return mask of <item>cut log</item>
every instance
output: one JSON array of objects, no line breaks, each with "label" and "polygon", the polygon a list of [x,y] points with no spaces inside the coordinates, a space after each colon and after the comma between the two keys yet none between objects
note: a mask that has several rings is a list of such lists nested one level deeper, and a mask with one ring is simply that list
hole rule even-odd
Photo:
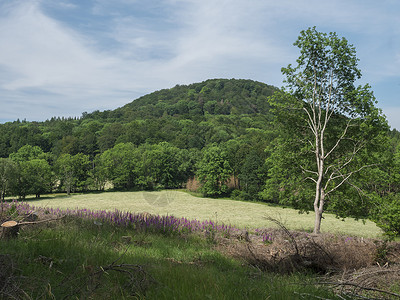
[{"label": "cut log", "polygon": [[1,234],[1,238],[3,239],[6,239],[17,238],[19,230],[19,224],[15,221],[8,221],[1,224],[2,231]]},{"label": "cut log", "polygon": [[35,212],[30,212],[32,213],[28,213],[24,215],[23,221],[30,222],[34,222],[38,220],[39,218],[38,214]]}]

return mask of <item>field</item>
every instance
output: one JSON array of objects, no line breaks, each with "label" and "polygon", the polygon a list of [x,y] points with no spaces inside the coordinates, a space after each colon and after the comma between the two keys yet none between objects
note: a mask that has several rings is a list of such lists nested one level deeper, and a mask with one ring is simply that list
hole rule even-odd
[{"label": "field", "polygon": [[[139,213],[145,212],[158,215],[170,215],[203,221],[210,220],[242,228],[267,228],[276,225],[266,220],[267,216],[278,220],[287,227],[294,230],[312,231],[314,219],[313,213],[305,214],[299,214],[296,210],[268,205],[261,203],[246,202],[223,199],[200,198],[181,191],[160,191],[158,192],[109,192],[66,196],[54,195],[40,200],[32,199],[28,201],[31,205],[44,207],[81,208],[107,210],[117,210]],[[343,221],[330,214],[325,214],[321,228],[322,232],[326,232],[351,236],[370,237],[380,237],[383,232],[371,221],[364,222],[348,218]]]},{"label": "field", "polygon": [[[343,222],[326,213],[323,225],[324,234],[314,236],[309,234],[313,220],[312,214],[299,214],[292,209],[224,199],[209,199],[196,197],[182,191],[164,191],[160,192],[113,192],[66,196],[58,194],[49,195],[42,199],[29,198],[25,203],[1,203],[0,222],[15,220],[19,225],[19,234],[7,235],[0,231],[0,299],[248,299],[400,299],[400,244],[377,239],[381,233],[373,223],[347,219]],[[210,222],[179,223],[180,217]],[[24,219],[31,216],[31,211],[35,211],[39,221],[28,222]],[[267,216],[280,220],[280,224],[270,223]],[[215,225],[223,223],[233,225],[233,229]],[[82,208],[75,211],[52,209],[57,207],[67,209]],[[203,224],[191,228],[188,224]],[[133,213],[119,213],[127,210]],[[301,231],[287,231],[294,228]]]}]

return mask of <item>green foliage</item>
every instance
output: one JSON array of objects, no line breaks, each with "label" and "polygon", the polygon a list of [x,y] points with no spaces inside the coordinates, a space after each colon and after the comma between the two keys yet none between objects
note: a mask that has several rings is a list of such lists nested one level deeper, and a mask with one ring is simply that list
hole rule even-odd
[{"label": "green foliage", "polygon": [[[295,44],[300,51],[296,67],[291,65],[281,69],[286,78],[286,89],[276,93],[269,99],[274,115],[275,130],[280,134],[275,142],[268,160],[269,172],[264,196],[270,201],[288,202],[294,206],[304,210],[314,209],[316,216],[314,232],[318,234],[323,211],[330,205],[336,209],[338,214],[346,216],[349,211],[358,212],[347,207],[354,205],[358,207],[359,201],[352,201],[354,193],[350,192],[351,196],[346,196],[352,187],[359,191],[361,182],[352,181],[353,177],[359,181],[363,178],[357,174],[380,161],[376,153],[383,150],[388,130],[387,122],[379,109],[374,106],[377,102],[368,85],[355,87],[355,83],[362,75],[358,68],[355,48],[344,38],[340,38],[334,33],[327,34],[318,32],[315,27],[301,32]],[[341,197],[334,196],[335,193],[340,193]]]},{"label": "green foliage", "polygon": [[269,155],[266,161],[267,174],[268,176],[265,187],[261,194],[263,199],[268,202],[277,203],[290,206],[303,211],[307,211],[311,210],[310,199],[312,199],[314,189],[311,183],[305,180],[301,173],[300,163],[307,164],[307,150],[303,148],[303,145],[299,144],[297,140],[283,134],[276,138],[267,149]]},{"label": "green foliage", "polygon": [[21,162],[28,161],[34,159],[40,159],[45,158],[45,154],[41,148],[37,146],[26,145],[22,147],[15,153],[11,153],[9,158],[16,162]]},{"label": "green foliage", "polygon": [[[146,95],[122,107],[112,111],[85,113],[79,118],[53,118],[44,122],[15,121],[0,125],[0,175],[2,195],[22,195],[36,190],[49,191],[59,185],[62,190],[103,190],[108,180],[117,189],[132,189],[179,188],[194,175],[203,153],[215,143],[222,148],[237,190],[236,197],[240,199],[257,200],[261,195],[264,200],[289,204],[308,211],[311,206],[304,200],[310,199],[313,187],[298,167],[302,166],[314,170],[308,156],[313,149],[299,142],[308,138],[304,125],[307,119],[305,102],[298,101],[300,97],[311,95],[308,89],[312,84],[308,77],[313,71],[306,63],[307,56],[315,57],[318,62],[328,62],[327,67],[344,62],[350,64],[354,63],[354,48],[334,35],[319,34],[311,29],[302,33],[296,45],[305,48],[301,55],[299,66],[284,69],[288,82],[288,89],[282,92],[272,86],[250,80],[214,79],[188,85],[180,85]],[[381,163],[362,175],[353,176],[353,184],[383,196],[400,190],[399,166],[396,147],[400,144],[400,133],[391,131],[391,145],[385,142],[386,132],[376,136],[383,121],[379,111],[374,108],[374,100],[368,86],[355,88],[340,80],[339,90],[343,92],[339,98],[349,107],[332,116],[332,121],[326,144],[331,146],[340,134],[347,117],[356,114],[362,115],[351,128],[351,137],[360,141],[366,137],[371,138],[357,163],[368,162],[368,164]],[[369,214],[364,210],[354,211],[360,207],[361,199],[347,187],[342,187],[336,198],[326,207],[344,215],[353,214]],[[51,169],[49,179],[27,170],[36,170],[40,163],[29,162],[36,159],[46,160]],[[356,196],[352,210],[338,202],[343,194],[346,200]],[[337,76],[358,77],[357,71],[347,69]],[[221,190],[214,185],[210,191],[219,194],[228,192],[226,185],[222,183]],[[336,46],[341,55],[335,61],[331,50]],[[333,41],[326,49],[322,46],[331,36]],[[339,162],[340,156],[332,156],[332,162]],[[315,49],[311,46],[316,41],[322,43]],[[74,157],[81,157],[81,162],[72,162]],[[318,74],[325,81],[322,67]],[[81,171],[70,166],[81,164]],[[342,144],[344,149],[351,144],[347,142]],[[46,187],[32,189],[29,185]],[[347,48],[351,49],[348,54],[342,52]],[[272,124],[274,117],[280,122]],[[349,153],[340,149],[339,154]],[[12,163],[4,158],[12,157]],[[301,72],[308,76],[300,77]],[[358,108],[350,110],[351,105]],[[274,98],[267,100],[274,93]]]},{"label": "green foliage", "polygon": [[85,190],[87,186],[87,180],[89,176],[90,163],[89,156],[79,153],[75,155],[65,154],[61,155],[57,160],[55,165],[57,173],[61,182],[60,187],[63,187],[66,191],[68,195],[72,192],[78,190]]},{"label": "green foliage", "polygon": [[54,177],[52,173],[51,168],[47,161],[43,159],[30,159],[32,160],[23,161],[19,163],[18,189],[16,193],[23,198],[29,194],[34,194],[38,199],[41,194],[51,191]]},{"label": "green foliage", "polygon": [[3,178],[10,176],[8,183],[10,194],[17,195],[22,198],[29,194],[33,194],[37,197],[44,193],[51,191],[54,179],[49,162],[51,159],[51,155],[43,152],[43,150],[38,146],[25,145],[16,152],[10,154],[10,160],[15,163],[7,162],[8,170],[3,169],[4,173]]},{"label": "green foliage", "polygon": [[243,163],[240,174],[237,176],[240,180],[240,184],[242,189],[245,194],[243,194],[243,200],[259,200],[259,194],[263,189],[265,184],[267,171],[265,163],[265,155],[259,153],[252,149],[246,156]]},{"label": "green foliage", "polygon": [[137,170],[137,166],[140,160],[140,155],[138,152],[137,147],[130,143],[122,143],[114,146],[113,148],[106,151],[101,155],[100,160],[101,167],[103,168],[106,176],[108,180],[112,181],[116,188],[129,189],[134,187],[136,183],[138,177]]},{"label": "green foliage", "polygon": [[157,186],[157,185],[164,188],[174,188],[181,187],[184,182],[192,175],[196,157],[191,156],[191,152],[185,149],[180,149],[166,142],[158,143],[160,144],[144,147],[146,146],[140,147],[142,154],[140,169],[141,170],[143,179],[147,187],[153,188]]},{"label": "green foliage", "polygon": [[232,170],[230,165],[227,159],[227,155],[225,151],[218,145],[214,144],[207,148],[203,152],[203,156],[197,166],[197,171],[196,175],[202,184],[201,190],[204,195],[209,196],[218,196],[228,192],[227,180],[232,176]]},{"label": "green foliage", "polygon": [[162,142],[154,145],[149,144],[145,144],[138,147],[130,143],[121,143],[106,151],[100,157],[100,169],[102,169],[107,179],[111,181],[116,189],[155,189],[156,187],[169,188],[174,188],[181,187],[184,182],[194,173],[194,165],[197,160],[197,150],[180,149],[166,142]]},{"label": "green foliage", "polygon": [[400,236],[400,196],[397,194],[390,194],[379,199],[375,210],[373,218],[379,227],[383,229],[385,233],[388,237],[392,238]]},{"label": "green foliage", "polygon": [[[223,79],[214,79],[189,85],[179,85],[171,89],[166,89],[149,94],[113,111],[83,113],[81,118],[53,118],[44,122],[33,122],[19,121],[0,124],[0,157],[7,157],[25,145],[38,146],[46,153],[51,152],[57,157],[63,154],[72,154],[83,153],[93,159],[97,153],[101,153],[119,143],[126,143],[131,142],[137,146],[144,143],[156,144],[163,141],[167,141],[180,148],[203,148],[206,144],[232,138],[240,133],[241,128],[232,125],[229,121],[231,116],[249,115],[250,119],[263,121],[269,115],[269,105],[266,99],[278,89],[266,84],[249,80]],[[198,124],[204,121],[213,122],[212,126],[202,132],[198,132]],[[191,120],[193,124],[182,129],[179,120]],[[219,128],[213,133],[214,125],[225,125],[229,124],[229,130]],[[229,116],[225,119],[218,119],[219,116]],[[216,132],[220,137],[211,138]]]},{"label": "green foliage", "polygon": [[8,158],[0,158],[0,200],[5,198],[6,194],[11,192],[15,190],[15,186],[17,181],[17,170],[18,172],[17,166],[18,168],[17,163]]}]

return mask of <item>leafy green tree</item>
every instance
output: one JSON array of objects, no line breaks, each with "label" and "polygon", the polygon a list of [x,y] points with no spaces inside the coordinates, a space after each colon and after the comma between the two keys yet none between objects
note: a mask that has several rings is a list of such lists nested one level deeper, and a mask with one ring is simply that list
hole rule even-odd
[{"label": "leafy green tree", "polygon": [[16,152],[10,154],[10,157],[13,161],[18,162],[28,161],[34,159],[42,159],[46,157],[46,156],[42,149],[38,146],[24,145]]},{"label": "leafy green tree", "polygon": [[158,186],[165,188],[178,188],[192,176],[196,157],[195,155],[196,151],[191,151],[184,149],[180,149],[167,142],[162,142],[155,145],[142,145],[139,149],[142,157],[139,164],[141,188],[152,189]]},{"label": "leafy green tree", "polygon": [[199,180],[202,184],[201,190],[205,196],[216,196],[221,195],[228,192],[227,180],[231,177],[232,173],[232,169],[228,161],[226,152],[219,146],[215,144],[203,149],[203,156],[198,165],[196,174]]},{"label": "leafy green tree", "polygon": [[75,155],[79,153],[79,140],[78,138],[71,135],[69,135],[63,137],[55,143],[54,147],[53,148],[53,153],[57,156],[61,156],[59,155],[66,154]]},{"label": "leafy green tree", "polygon": [[158,185],[164,187],[170,187],[174,186],[173,182],[175,173],[178,167],[176,162],[174,150],[168,142],[164,142],[159,144],[153,145],[146,144],[141,146],[139,151],[141,152],[141,159],[139,164],[140,174],[140,184],[143,189],[153,189]]},{"label": "leafy green tree", "polygon": [[90,164],[89,156],[81,153],[75,154],[77,155],[65,154],[61,155],[57,160],[55,166],[56,173],[58,174],[62,187],[65,188],[68,196],[71,192],[79,189],[81,190],[85,189],[89,175]]},{"label": "leafy green tree", "polygon": [[103,191],[105,188],[107,181],[107,171],[102,162],[100,153],[99,155],[98,153],[92,162],[92,165],[89,172],[89,176],[87,180],[88,186],[91,190],[92,189],[99,191]]},{"label": "leafy green tree", "polygon": [[392,238],[400,236],[400,199],[399,194],[391,193],[383,197],[378,198],[377,204],[375,208],[374,214],[372,218],[376,223],[385,233],[388,237]]},{"label": "leafy green tree", "polygon": [[120,189],[130,189],[134,188],[137,184],[138,178],[138,164],[141,158],[140,154],[137,148],[134,144],[130,143],[119,143],[112,148],[107,150],[101,155],[100,159],[100,163],[104,169],[107,179],[113,182],[115,188]]},{"label": "leafy green tree", "polygon": [[41,194],[45,193],[50,191],[52,187],[53,177],[49,163],[43,159],[33,159],[31,160],[19,162],[18,195],[24,199],[26,195],[31,194],[35,194],[36,198],[39,198]]},{"label": "leafy green tree", "polygon": [[113,147],[119,136],[123,134],[124,130],[122,124],[115,122],[117,123],[113,123],[105,125],[99,134],[98,141],[99,148],[101,153]]},{"label": "leafy green tree", "polygon": [[79,153],[85,154],[90,156],[88,157],[94,158],[99,149],[97,139],[98,133],[102,129],[103,125],[97,120],[86,120],[88,121],[83,121],[80,125],[76,127],[73,134],[78,140],[77,142],[79,146]]},{"label": "leafy green tree", "polygon": [[0,199],[4,199],[7,193],[11,192],[17,180],[17,164],[12,160],[8,158],[0,158]]},{"label": "leafy green tree", "polygon": [[259,198],[259,194],[264,187],[267,172],[265,166],[265,160],[264,155],[260,154],[255,150],[251,150],[246,156],[243,161],[243,163],[239,177],[241,185],[241,189],[245,192],[243,198],[246,200],[255,200]]},{"label": "leafy green tree", "polygon": [[[301,51],[296,66],[290,66],[282,69],[287,87],[284,91],[275,93],[270,102],[274,109],[276,126],[282,129],[282,134],[270,160],[271,167],[270,178],[267,183],[266,195],[271,196],[271,189],[277,191],[281,202],[288,198],[296,201],[297,207],[307,210],[314,208],[315,216],[314,233],[320,233],[321,220],[326,205],[342,199],[334,196],[335,192],[346,191],[349,186],[359,189],[351,180],[353,176],[374,164],[372,153],[381,142],[387,131],[387,124],[379,109],[375,107],[376,101],[368,85],[355,87],[355,81],[362,76],[358,68],[355,48],[344,38],[340,38],[334,33],[327,34],[318,32],[315,27],[302,31],[295,44]],[[351,202],[335,206],[343,208],[341,213],[346,214],[346,210]]]},{"label": "leafy green tree", "polygon": [[191,149],[181,149],[177,152],[176,157],[179,163],[178,171],[176,177],[177,187],[181,187],[185,183],[187,182],[189,178],[194,178],[196,170],[196,165],[199,161],[201,156],[201,151],[195,148]]}]

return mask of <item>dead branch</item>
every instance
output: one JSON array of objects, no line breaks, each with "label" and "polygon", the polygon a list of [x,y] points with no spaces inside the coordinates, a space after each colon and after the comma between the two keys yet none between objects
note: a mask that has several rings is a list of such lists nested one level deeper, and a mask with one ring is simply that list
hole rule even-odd
[{"label": "dead branch", "polygon": [[60,220],[64,218],[65,216],[65,215],[57,218],[55,218],[47,219],[38,221],[26,222],[19,222],[18,225],[20,226],[27,225],[31,225],[43,223],[54,221]]},{"label": "dead branch", "polygon": [[269,216],[265,218],[279,226],[284,233],[288,236],[292,243],[291,243],[293,246],[296,252],[296,255],[299,255],[299,249],[296,241],[294,237],[286,227],[279,221]]},{"label": "dead branch", "polygon": [[328,285],[340,287],[349,286],[354,287],[360,290],[366,291],[370,291],[377,292],[383,294],[392,296],[396,297],[400,299],[400,294],[395,293],[388,291],[376,288],[365,286],[360,285],[352,282],[319,282],[318,284],[324,285]]}]

